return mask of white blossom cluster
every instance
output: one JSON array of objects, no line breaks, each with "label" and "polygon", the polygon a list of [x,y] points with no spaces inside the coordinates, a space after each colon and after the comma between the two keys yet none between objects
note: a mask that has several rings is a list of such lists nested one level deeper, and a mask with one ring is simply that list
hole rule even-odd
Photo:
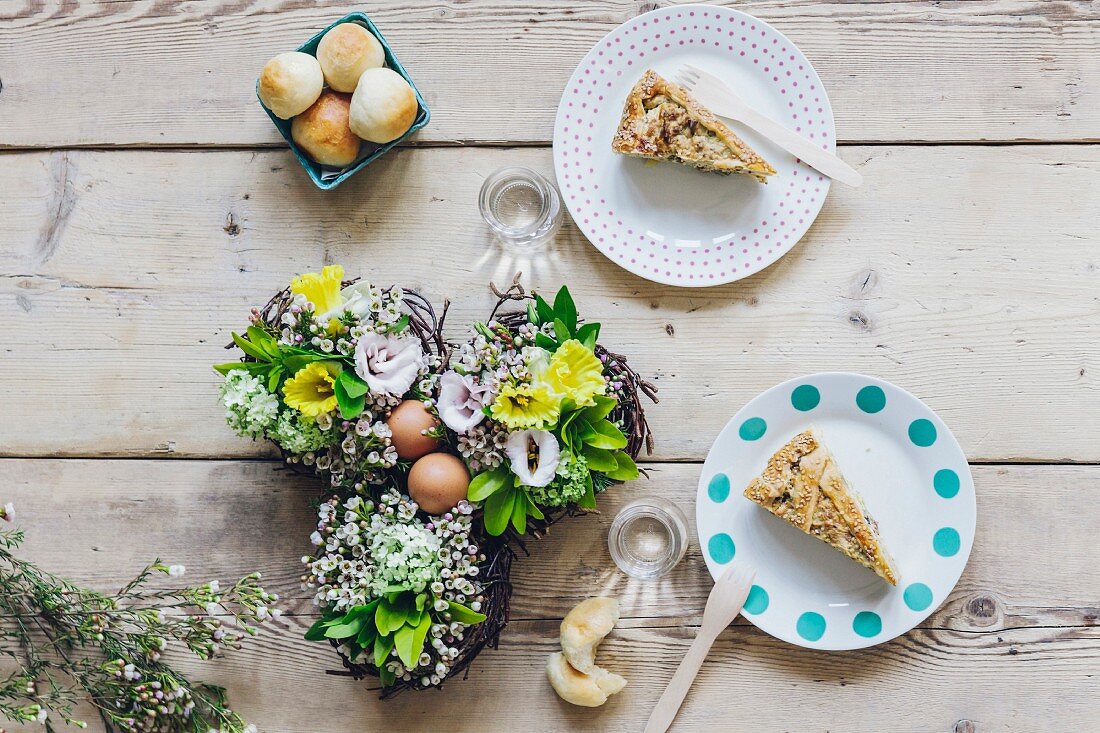
[{"label": "white blossom cluster", "polygon": [[291,306],[281,317],[281,329],[280,343],[291,346],[312,346],[325,353],[349,355],[354,352],[355,343],[365,332],[383,332],[401,319],[403,294],[400,288],[383,289],[369,284],[361,290],[366,312],[364,317],[356,318],[346,312],[342,318],[328,318],[326,314],[318,314],[304,295],[294,294]]},{"label": "white blossom cluster", "polygon": [[439,684],[459,655],[458,643],[462,641],[468,625],[452,620],[447,601],[463,604],[478,612],[486,601],[478,577],[487,558],[470,539],[473,507],[464,501],[452,511],[424,522],[417,518],[418,505],[409,498],[392,489],[384,492],[377,503],[355,496],[342,503],[333,498],[319,506],[317,531],[310,537],[317,550],[315,555],[301,558],[307,569],[302,588],[314,592],[314,605],[339,612],[365,604],[398,586],[417,592],[428,592],[431,604],[432,623],[426,645],[415,669],[406,669],[394,651],[385,666],[400,679],[430,686]]},{"label": "white blossom cluster", "polygon": [[230,427],[239,435],[256,438],[262,436],[267,429],[274,424],[278,415],[279,401],[277,397],[268,391],[258,378],[243,370],[234,370],[229,373],[219,389],[219,396],[226,410],[226,420]]}]

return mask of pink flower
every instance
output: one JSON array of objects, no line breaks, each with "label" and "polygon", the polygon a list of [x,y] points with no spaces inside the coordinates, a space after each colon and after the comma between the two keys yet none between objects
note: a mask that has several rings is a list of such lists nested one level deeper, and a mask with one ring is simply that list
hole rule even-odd
[{"label": "pink flower", "polygon": [[368,385],[372,392],[400,396],[408,392],[426,363],[425,355],[419,341],[413,338],[384,335],[371,332],[360,337],[355,347],[355,371]]},{"label": "pink flower", "polygon": [[461,375],[454,371],[448,371],[441,376],[440,381],[441,390],[437,403],[437,408],[441,419],[447,427],[459,434],[465,434],[481,423],[485,416],[483,408],[492,402],[495,396],[492,387],[476,380],[470,375]]}]

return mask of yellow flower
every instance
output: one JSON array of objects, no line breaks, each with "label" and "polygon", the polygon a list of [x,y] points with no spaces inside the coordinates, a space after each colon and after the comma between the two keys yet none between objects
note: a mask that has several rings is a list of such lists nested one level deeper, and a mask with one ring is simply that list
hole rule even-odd
[{"label": "yellow flower", "polygon": [[298,410],[306,416],[315,418],[336,408],[337,400],[334,390],[334,384],[339,372],[339,366],[332,362],[312,362],[299,370],[291,379],[285,382],[283,389],[285,403],[290,407]]},{"label": "yellow flower", "polygon": [[560,402],[544,386],[525,384],[505,384],[490,407],[490,417],[513,429],[543,428],[555,423],[559,415]]},{"label": "yellow flower", "polygon": [[603,365],[593,352],[573,338],[566,341],[555,351],[545,371],[540,378],[540,382],[554,395],[560,399],[571,398],[577,406],[588,406],[594,404],[593,396],[605,393],[606,385],[603,376]]},{"label": "yellow flower", "polygon": [[290,287],[291,293],[304,295],[314,306],[314,312],[318,314],[326,314],[344,304],[344,298],[341,293],[344,271],[341,265],[331,265],[323,268],[321,273],[304,273],[293,279]]}]

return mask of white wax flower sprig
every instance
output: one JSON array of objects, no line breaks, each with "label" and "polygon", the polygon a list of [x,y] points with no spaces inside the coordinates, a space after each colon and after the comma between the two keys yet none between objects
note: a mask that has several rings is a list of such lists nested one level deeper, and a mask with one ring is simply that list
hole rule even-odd
[{"label": "white wax flower sprig", "polygon": [[[258,625],[282,614],[274,605],[278,598],[259,586],[260,573],[249,574],[223,590],[217,581],[171,590],[151,590],[147,586],[156,575],[179,579],[186,574],[185,566],[154,561],[117,593],[104,595],[44,571],[15,554],[25,537],[20,529],[0,529],[0,653],[15,659],[20,667],[0,682],[0,715],[15,723],[58,721],[83,728],[87,724],[74,716],[77,703],[91,702],[107,730],[125,733],[215,731],[219,733],[256,733],[256,726],[246,723],[229,708],[223,688],[188,679],[163,661],[163,651],[174,648],[186,649],[200,659],[211,659],[225,649],[239,649],[244,639],[258,632]],[[11,521],[15,509],[8,503],[0,513],[0,518]]]}]

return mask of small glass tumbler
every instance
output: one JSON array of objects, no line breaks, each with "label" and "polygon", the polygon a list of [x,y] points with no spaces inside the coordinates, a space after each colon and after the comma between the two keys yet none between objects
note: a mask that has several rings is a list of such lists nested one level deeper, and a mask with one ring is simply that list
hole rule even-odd
[{"label": "small glass tumbler", "polygon": [[665,575],[675,567],[683,557],[687,549],[688,526],[685,516],[681,509],[673,503],[658,497],[644,497],[631,502],[622,508],[615,517],[609,530],[608,541],[610,554],[620,569],[629,576],[645,580],[655,580]]},{"label": "small glass tumbler", "polygon": [[532,252],[542,247],[556,234],[562,223],[564,212],[558,192],[554,185],[540,174],[526,167],[508,167],[497,170],[487,177],[480,191],[479,200],[479,211],[504,247],[515,252]]}]

